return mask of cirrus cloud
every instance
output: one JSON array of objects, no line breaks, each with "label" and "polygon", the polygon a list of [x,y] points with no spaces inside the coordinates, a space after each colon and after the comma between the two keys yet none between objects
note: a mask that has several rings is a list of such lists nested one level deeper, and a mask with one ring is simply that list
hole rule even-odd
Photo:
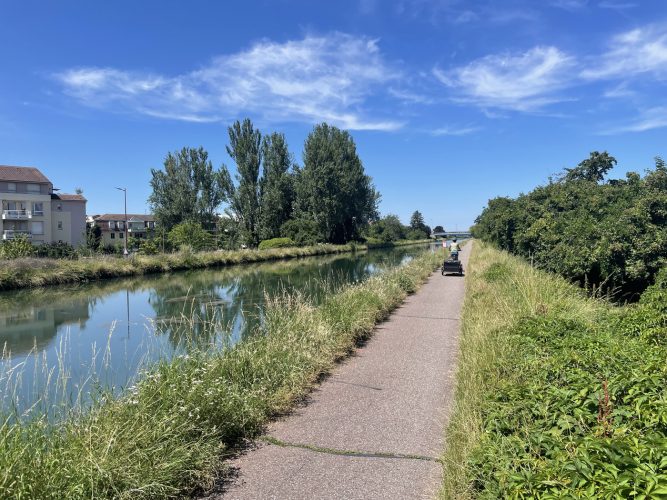
[{"label": "cirrus cloud", "polygon": [[268,121],[299,121],[311,123],[325,120],[344,128],[362,130],[394,130],[403,126],[400,122],[385,118],[369,109],[369,98],[375,90],[398,78],[400,74],[385,62],[379,50],[377,40],[340,33],[323,36],[307,36],[301,40],[284,42],[262,41],[244,51],[214,58],[208,65],[187,73],[172,76],[119,69],[94,67],[74,68],[53,75],[63,86],[65,92],[87,106],[185,121],[212,122],[231,119],[243,114],[252,113]]}]

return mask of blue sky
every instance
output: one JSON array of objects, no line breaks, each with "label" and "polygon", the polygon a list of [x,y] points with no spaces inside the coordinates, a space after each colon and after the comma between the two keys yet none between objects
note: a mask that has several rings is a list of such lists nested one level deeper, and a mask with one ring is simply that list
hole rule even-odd
[{"label": "blue sky", "polygon": [[381,212],[398,214],[405,222],[416,208],[423,212],[428,224],[462,229],[470,225],[491,196],[519,194],[587,157],[591,150],[607,150],[620,161],[614,175],[652,167],[654,155],[667,155],[667,4],[662,0],[427,0],[247,1],[243,2],[185,1],[4,1],[0,7],[0,164],[37,166],[64,192],[80,186],[89,200],[88,213],[121,212],[122,196],[113,186],[128,186],[128,210],[145,213],[151,168],[159,168],[166,153],[186,146],[205,146],[215,164],[234,165],[226,154],[227,127],[233,120],[249,116],[263,132],[284,131],[297,164],[301,162],[303,141],[314,124],[325,121],[352,131],[363,163],[382,195]]}]

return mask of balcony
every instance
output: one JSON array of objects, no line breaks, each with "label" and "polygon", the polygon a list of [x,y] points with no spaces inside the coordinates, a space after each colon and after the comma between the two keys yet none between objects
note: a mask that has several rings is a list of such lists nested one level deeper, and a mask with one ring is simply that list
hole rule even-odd
[{"label": "balcony", "polygon": [[25,235],[28,239],[32,239],[32,232],[27,230],[5,230],[4,232],[3,230],[3,235],[2,239],[5,240],[10,240],[22,235]]},{"label": "balcony", "polygon": [[[31,219],[33,215],[31,211],[23,209],[17,210],[2,210],[2,220],[22,220]],[[42,213],[38,215],[43,215],[43,211]]]}]

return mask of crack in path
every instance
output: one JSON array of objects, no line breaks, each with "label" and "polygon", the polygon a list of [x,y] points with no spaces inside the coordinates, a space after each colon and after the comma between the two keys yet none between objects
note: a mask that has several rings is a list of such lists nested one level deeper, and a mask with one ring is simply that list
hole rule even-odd
[{"label": "crack in path", "polygon": [[410,454],[383,452],[369,452],[353,450],[343,450],[307,444],[289,442],[281,440],[271,436],[263,436],[258,439],[269,444],[285,448],[296,448],[303,449],[319,453],[341,456],[369,458],[395,459],[428,461],[441,463],[441,459],[429,456],[414,454]]},{"label": "crack in path", "polygon": [[416,315],[402,314],[395,313],[392,315],[398,317],[415,318],[426,319],[443,320],[456,321],[460,321],[460,318],[443,317],[433,316]]}]

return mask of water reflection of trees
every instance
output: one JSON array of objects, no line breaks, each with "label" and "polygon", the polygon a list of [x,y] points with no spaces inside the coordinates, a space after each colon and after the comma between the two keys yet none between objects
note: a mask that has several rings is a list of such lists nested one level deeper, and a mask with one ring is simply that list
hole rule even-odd
[{"label": "water reflection of trees", "polygon": [[[157,276],[110,280],[88,284],[44,288],[0,293],[0,352],[5,344],[14,356],[24,354],[33,348],[44,349],[55,339],[59,328],[63,325],[77,324],[83,329],[96,305],[106,297],[127,290],[128,295],[144,291],[149,293],[149,302],[155,313],[158,333],[167,335],[173,347],[182,345],[185,339],[200,345],[215,341],[217,336],[225,334],[232,343],[250,335],[260,327],[265,295],[274,296],[281,293],[298,291],[318,303],[325,291],[337,288],[343,283],[360,281],[379,268],[398,264],[407,256],[416,254],[421,249],[401,248],[390,250],[376,250],[355,254],[341,254],[176,273]],[[130,311],[118,311],[118,318],[123,318]]]}]

